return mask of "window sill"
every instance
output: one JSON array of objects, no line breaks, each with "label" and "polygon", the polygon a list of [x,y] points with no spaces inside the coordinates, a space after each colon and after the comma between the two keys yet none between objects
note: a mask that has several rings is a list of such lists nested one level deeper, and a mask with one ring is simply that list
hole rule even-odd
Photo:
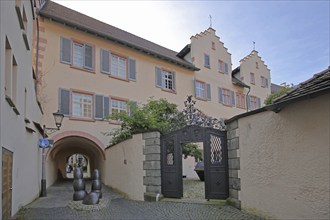
[{"label": "window sill", "polygon": [[174,90],[167,89],[161,88],[162,91],[167,92],[174,94],[176,94],[178,93]]},{"label": "window sill", "polygon": [[196,99],[203,101],[210,101],[208,99],[195,96]]},{"label": "window sill", "polygon": [[246,110],[246,107],[235,106],[237,107],[237,108]]},{"label": "window sill", "polygon": [[[76,66],[72,64],[70,66],[71,68],[83,71],[95,74],[95,70],[93,69],[89,69],[81,67]],[[66,64],[65,62],[64,64]]]},{"label": "window sill", "polygon": [[233,106],[228,104],[222,103],[221,104],[227,107],[231,107],[232,109]]},{"label": "window sill", "polygon": [[110,74],[109,73],[109,77],[115,79],[127,82],[128,82],[130,81],[126,78],[122,78],[115,76],[114,76]]},{"label": "window sill", "polygon": [[210,66],[208,66],[204,65],[205,68],[211,69]]},{"label": "window sill", "polygon": [[81,121],[90,122],[94,122],[97,121],[91,118],[83,118],[72,116],[68,118],[70,119],[68,120]]}]

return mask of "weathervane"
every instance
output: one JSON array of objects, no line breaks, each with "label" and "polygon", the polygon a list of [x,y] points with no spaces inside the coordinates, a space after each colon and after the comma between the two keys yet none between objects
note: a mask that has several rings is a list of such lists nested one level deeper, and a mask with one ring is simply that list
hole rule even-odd
[{"label": "weathervane", "polygon": [[209,15],[210,23],[210,28],[212,28],[212,17],[213,16]]},{"label": "weathervane", "polygon": [[253,40],[253,50],[255,50],[255,42]]},{"label": "weathervane", "polygon": [[224,131],[225,129],[226,131],[226,127],[223,120],[210,117],[206,115],[194,106],[196,103],[196,101],[192,99],[192,95],[191,95],[189,96],[188,96],[186,101],[184,101],[185,108],[183,111],[187,124],[188,125],[198,125],[204,127],[210,127]]}]

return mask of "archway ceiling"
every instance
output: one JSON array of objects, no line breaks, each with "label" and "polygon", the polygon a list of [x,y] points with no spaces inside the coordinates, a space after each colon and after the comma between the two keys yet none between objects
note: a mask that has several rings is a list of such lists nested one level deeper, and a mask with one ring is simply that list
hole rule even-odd
[{"label": "archway ceiling", "polygon": [[85,138],[81,137],[73,136],[69,136],[71,137],[66,137],[61,139],[56,142],[55,143],[48,156],[52,156],[50,157],[55,158],[58,156],[66,156],[71,155],[75,153],[80,153],[93,158],[99,158],[100,160],[103,158],[102,153],[97,145],[93,142]]}]

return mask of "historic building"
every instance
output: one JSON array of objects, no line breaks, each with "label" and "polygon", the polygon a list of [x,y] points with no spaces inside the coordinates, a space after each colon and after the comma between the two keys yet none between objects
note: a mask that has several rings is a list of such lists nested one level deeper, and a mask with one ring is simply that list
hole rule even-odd
[{"label": "historic building", "polygon": [[23,206],[29,203],[39,196],[41,173],[41,151],[38,146],[38,140],[41,136],[42,129],[40,125],[42,117],[42,111],[37,101],[35,88],[36,88],[35,82],[37,70],[32,64],[33,48],[33,27],[35,23],[34,1],[11,0],[13,1],[0,1],[0,99],[0,144],[1,148],[0,153],[2,160],[0,186],[2,194],[0,201],[0,207],[2,215],[2,219],[9,219]]},{"label": "historic building", "polygon": [[[109,137],[102,133],[119,126],[119,121],[105,120],[104,117],[114,112],[129,111],[127,102],[132,101],[143,105],[151,96],[155,99],[165,98],[170,102],[177,104],[180,110],[184,108],[184,102],[188,95],[193,95],[197,102],[196,106],[206,115],[220,119],[227,119],[238,114],[261,107],[265,98],[270,92],[270,71],[255,51],[241,61],[239,76],[232,74],[232,66],[231,55],[215,33],[214,29],[210,28],[191,37],[191,43],[186,46],[178,53],[75,11],[50,1],[46,1],[40,11],[39,61],[40,73],[40,83],[38,87],[39,98],[45,113],[43,118],[46,123],[51,123],[52,119],[51,113],[59,109],[65,116],[62,130],[52,137],[55,142],[54,147],[47,154],[47,176],[48,184],[52,184],[57,178],[58,168],[65,177],[67,159],[76,152],[85,155],[90,162],[91,170],[96,167],[104,171],[105,149],[109,142]],[[248,79],[253,72],[254,81]]]}]

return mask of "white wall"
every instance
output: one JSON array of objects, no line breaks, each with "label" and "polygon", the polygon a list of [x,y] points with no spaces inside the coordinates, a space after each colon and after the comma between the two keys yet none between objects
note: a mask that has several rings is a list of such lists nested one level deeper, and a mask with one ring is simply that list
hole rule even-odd
[{"label": "white wall", "polygon": [[133,136],[133,138],[125,141],[106,149],[106,165],[105,181],[104,183],[127,194],[131,199],[138,200],[144,200],[144,193],[146,192],[146,188],[143,184],[143,176],[145,176],[145,172],[143,169],[143,161],[145,160],[145,156],[143,154],[144,141],[142,138],[142,134],[137,134]]},{"label": "white wall", "polygon": [[329,200],[330,178],[329,161],[330,131],[329,127],[330,119],[330,99],[328,94],[289,105],[277,113],[267,111],[242,118],[238,120],[239,134],[239,141],[241,190],[239,194],[239,198],[243,209],[265,214],[272,218],[283,219],[329,219]]}]

